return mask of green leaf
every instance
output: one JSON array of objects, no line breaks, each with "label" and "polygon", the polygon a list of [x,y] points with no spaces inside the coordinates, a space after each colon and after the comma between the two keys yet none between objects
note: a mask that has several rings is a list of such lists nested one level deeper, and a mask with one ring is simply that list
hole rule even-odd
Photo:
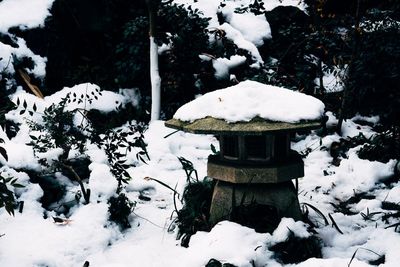
[{"label": "green leaf", "polygon": [[8,160],[8,156],[6,150],[2,147],[0,147],[0,153],[4,158],[7,162]]}]

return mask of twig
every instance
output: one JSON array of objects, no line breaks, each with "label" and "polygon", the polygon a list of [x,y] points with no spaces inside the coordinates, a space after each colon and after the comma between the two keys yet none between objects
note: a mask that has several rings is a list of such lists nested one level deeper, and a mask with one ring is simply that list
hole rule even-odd
[{"label": "twig", "polygon": [[162,229],[166,228],[164,227],[163,227],[153,222],[148,219],[141,216],[134,212],[132,212],[134,215],[148,222],[153,225]]},{"label": "twig", "polygon": [[360,247],[361,248],[357,248],[355,252],[353,254],[349,263],[348,262],[348,267],[350,267],[351,264],[355,257],[357,252],[358,252],[359,249],[362,249],[370,252],[375,254],[376,255],[380,257],[381,257],[383,256],[369,249],[364,248]]},{"label": "twig", "polygon": [[86,190],[83,183],[81,178],[80,177],[75,171],[72,166],[66,164],[62,162],[60,162],[62,166],[70,171],[73,175],[75,179],[79,184],[81,188],[82,193],[87,205],[90,201],[90,189],[88,189]]},{"label": "twig", "polygon": [[146,177],[143,179],[149,181],[151,180],[156,182],[171,190],[172,191],[180,197],[180,194],[174,189],[165,183],[157,179],[150,177]]},{"label": "twig", "polygon": [[21,69],[18,69],[18,72],[20,76],[24,82],[32,92],[33,94],[39,98],[44,99],[44,97],[42,93],[39,88],[31,83],[31,79],[27,73]]},{"label": "twig", "polygon": [[332,226],[341,234],[343,234],[343,233],[340,229],[337,224],[334,220],[331,214],[329,213],[328,215],[332,222]]},{"label": "twig", "polygon": [[329,222],[323,213],[318,209],[314,206],[310,204],[306,203],[302,203],[304,206],[309,207],[315,211],[319,216],[320,214],[321,219],[322,217],[325,223],[325,226],[329,225]]},{"label": "twig", "polygon": [[168,134],[162,138],[167,138],[172,135],[180,131],[181,130],[178,130],[174,131],[169,134]]}]

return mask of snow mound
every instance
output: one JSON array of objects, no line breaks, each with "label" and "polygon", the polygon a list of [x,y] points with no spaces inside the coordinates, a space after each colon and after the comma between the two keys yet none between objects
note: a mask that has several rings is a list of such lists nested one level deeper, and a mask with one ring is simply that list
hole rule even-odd
[{"label": "snow mound", "polygon": [[304,94],[279,87],[268,85],[253,81],[244,81],[234,86],[214,91],[206,94],[186,104],[177,110],[173,118],[185,121],[192,121],[210,116],[216,118],[225,120],[229,122],[249,121],[255,117],[259,117],[266,120],[293,123],[299,122],[302,120],[317,120],[323,115],[324,109],[324,105],[320,100]]}]

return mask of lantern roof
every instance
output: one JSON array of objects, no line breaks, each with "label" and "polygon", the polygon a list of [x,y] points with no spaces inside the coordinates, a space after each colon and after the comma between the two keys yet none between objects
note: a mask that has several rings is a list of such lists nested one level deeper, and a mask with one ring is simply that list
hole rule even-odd
[{"label": "lantern roof", "polygon": [[201,96],[179,108],[171,120],[167,121],[165,126],[197,134],[261,135],[266,133],[283,132],[302,130],[315,129],[320,127],[324,111],[325,106],[319,99],[302,93],[279,87],[248,80],[233,86],[211,92]]},{"label": "lantern roof", "polygon": [[322,125],[320,121],[306,121],[295,123],[279,122],[267,121],[258,117],[248,122],[242,122],[228,123],[226,120],[209,117],[199,119],[192,122],[183,121],[176,119],[172,119],[165,122],[165,126],[172,128],[195,134],[204,134],[227,135],[261,135],[269,133],[290,132],[301,130],[309,130],[318,128]]}]

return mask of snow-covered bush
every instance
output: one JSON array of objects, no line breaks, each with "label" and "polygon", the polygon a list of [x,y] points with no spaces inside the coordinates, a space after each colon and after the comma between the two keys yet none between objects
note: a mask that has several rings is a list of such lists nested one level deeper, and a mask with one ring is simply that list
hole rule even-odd
[{"label": "snow-covered bush", "polygon": [[130,223],[129,222],[128,217],[132,212],[136,204],[136,203],[131,201],[127,198],[125,194],[121,193],[117,197],[113,196],[108,200],[109,208],[108,207],[109,216],[109,220],[110,220],[115,223],[119,226],[121,230],[124,230],[131,227]]},{"label": "snow-covered bush", "polygon": [[[126,162],[126,156],[132,149],[137,148],[137,160],[144,161],[149,159],[146,149],[146,144],[143,140],[143,127],[134,123],[129,124],[123,129],[111,129],[104,132],[99,132],[96,128],[92,126],[86,115],[87,111],[83,108],[70,108],[75,103],[79,105],[85,103],[90,104],[103,94],[98,88],[90,93],[77,95],[75,92],[69,93],[57,103],[45,108],[43,114],[38,118],[30,120],[28,124],[32,132],[30,135],[31,141],[30,143],[39,162],[45,169],[44,173],[51,173],[60,172],[79,184],[83,196],[86,203],[89,203],[91,191],[86,188],[84,181],[88,179],[90,174],[88,166],[91,162],[87,153],[87,145],[94,144],[99,148],[104,150],[112,174],[118,182],[117,193],[121,191],[124,183],[128,182],[130,176],[126,169],[135,164]],[[31,116],[37,113],[36,103],[30,108],[25,100],[21,104],[18,98],[17,105],[21,107],[20,115],[27,113]],[[38,179],[41,180],[45,179],[42,173]],[[44,189],[44,191],[52,195],[52,192]],[[75,197],[79,200],[79,194]]]},{"label": "snow-covered bush", "polygon": [[126,162],[126,157],[127,153],[132,151],[135,148],[139,149],[136,155],[136,159],[146,164],[146,160],[150,160],[149,156],[146,149],[147,144],[144,141],[143,130],[144,132],[145,127],[139,124],[128,123],[125,130],[120,129],[114,130],[109,130],[103,134],[102,134],[97,137],[95,133],[92,136],[92,141],[96,143],[99,147],[105,151],[110,167],[111,172],[118,182],[117,193],[121,192],[123,185],[128,183],[131,178],[126,169],[132,166]]}]

